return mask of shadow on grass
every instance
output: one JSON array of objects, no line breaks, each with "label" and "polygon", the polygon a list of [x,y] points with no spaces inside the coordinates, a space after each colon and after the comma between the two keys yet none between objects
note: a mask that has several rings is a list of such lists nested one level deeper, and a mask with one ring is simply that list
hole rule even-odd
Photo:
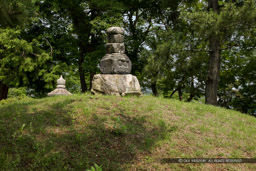
[{"label": "shadow on grass", "polygon": [[40,110],[31,111],[31,106],[35,105],[39,102],[15,104],[0,109],[0,132],[1,136],[0,141],[0,169],[36,169],[44,170],[48,169],[81,170],[87,169],[95,163],[102,166],[103,170],[121,170],[125,168],[125,164],[130,164],[134,162],[138,159],[138,155],[149,151],[158,141],[166,138],[169,133],[176,129],[168,129],[164,122],[160,120],[157,124],[152,124],[147,117],[134,117],[123,114],[112,116],[108,115],[92,114],[87,119],[87,124],[78,127],[72,116],[72,108],[67,106],[75,101],[69,99],[60,102],[51,104]]}]

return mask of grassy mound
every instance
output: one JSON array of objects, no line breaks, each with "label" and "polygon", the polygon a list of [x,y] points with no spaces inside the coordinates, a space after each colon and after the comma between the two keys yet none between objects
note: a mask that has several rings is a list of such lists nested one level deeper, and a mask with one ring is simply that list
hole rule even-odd
[{"label": "grassy mound", "polygon": [[183,169],[190,170],[256,170],[256,164],[174,164],[163,162],[163,158],[256,158],[256,118],[248,115],[233,111],[202,104],[180,102],[175,100],[157,98],[146,96],[140,98],[134,97],[123,97],[79,95],[65,96],[38,99],[27,99],[16,101],[7,100],[0,103],[0,170],[9,170],[13,169],[26,170],[85,170],[96,164],[101,166],[105,170],[179,170]]}]

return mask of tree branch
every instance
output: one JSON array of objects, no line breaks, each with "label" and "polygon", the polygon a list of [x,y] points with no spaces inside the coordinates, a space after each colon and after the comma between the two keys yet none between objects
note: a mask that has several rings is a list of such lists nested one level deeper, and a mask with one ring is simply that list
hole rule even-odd
[{"label": "tree branch", "polygon": [[53,50],[53,49],[49,41],[45,38],[44,38],[49,46],[50,46],[51,52],[50,53],[52,58]]},{"label": "tree branch", "polygon": [[183,49],[179,49],[182,51],[186,51],[199,52],[211,52],[213,50],[209,50],[199,49],[191,49],[187,50]]}]

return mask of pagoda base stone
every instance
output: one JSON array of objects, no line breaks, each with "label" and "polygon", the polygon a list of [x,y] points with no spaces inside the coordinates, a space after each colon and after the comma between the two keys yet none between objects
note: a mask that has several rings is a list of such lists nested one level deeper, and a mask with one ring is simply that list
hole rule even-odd
[{"label": "pagoda base stone", "polygon": [[96,74],[93,79],[92,83],[92,87],[91,92],[94,94],[103,94],[121,96],[130,95],[141,96],[142,94],[139,82],[136,76],[134,76],[130,74]]},{"label": "pagoda base stone", "polygon": [[48,96],[62,95],[71,95],[71,93],[65,89],[63,88],[56,88],[56,89],[49,93],[48,92]]}]

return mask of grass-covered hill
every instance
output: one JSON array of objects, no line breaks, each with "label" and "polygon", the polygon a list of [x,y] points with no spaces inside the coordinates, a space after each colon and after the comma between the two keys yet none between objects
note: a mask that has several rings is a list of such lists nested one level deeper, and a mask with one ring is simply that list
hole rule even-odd
[{"label": "grass-covered hill", "polygon": [[237,112],[207,105],[194,103],[186,103],[173,100],[147,96],[141,97],[120,97],[106,96],[74,95],[72,96],[64,96],[35,99],[8,100],[0,102],[0,170],[83,170],[88,169],[95,164],[99,165],[104,170],[256,170],[256,164],[173,164],[166,162],[165,158],[256,158],[256,118]]}]

